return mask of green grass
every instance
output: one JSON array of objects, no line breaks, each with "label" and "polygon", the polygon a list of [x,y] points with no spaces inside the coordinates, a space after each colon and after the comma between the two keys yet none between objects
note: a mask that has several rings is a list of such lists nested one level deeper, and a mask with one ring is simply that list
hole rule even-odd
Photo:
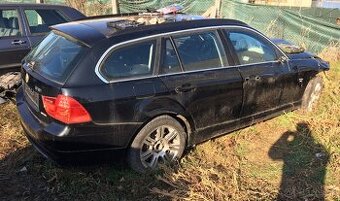
[{"label": "green grass", "polygon": [[[60,167],[45,159],[32,148],[23,135],[14,104],[0,105],[0,200],[152,200],[274,200],[280,193],[287,200],[319,200],[323,197],[327,200],[340,200],[340,103],[340,63],[333,63],[331,71],[324,77],[325,89],[317,107],[311,114],[300,111],[288,113],[276,118],[207,142],[197,146],[186,155],[176,169],[166,168],[154,174],[141,175],[132,171],[125,165],[96,164],[89,166],[74,166]],[[28,171],[20,171],[24,166]]]}]

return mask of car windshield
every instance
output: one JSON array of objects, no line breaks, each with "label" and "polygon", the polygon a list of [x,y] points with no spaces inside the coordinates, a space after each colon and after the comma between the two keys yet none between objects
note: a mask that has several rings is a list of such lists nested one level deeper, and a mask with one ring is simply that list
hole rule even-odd
[{"label": "car windshield", "polygon": [[70,38],[59,35],[52,31],[48,36],[29,53],[25,59],[26,62],[31,64],[32,69],[39,74],[52,80],[61,83],[65,82],[69,74],[74,68],[77,63],[86,50],[86,47],[78,43]]}]

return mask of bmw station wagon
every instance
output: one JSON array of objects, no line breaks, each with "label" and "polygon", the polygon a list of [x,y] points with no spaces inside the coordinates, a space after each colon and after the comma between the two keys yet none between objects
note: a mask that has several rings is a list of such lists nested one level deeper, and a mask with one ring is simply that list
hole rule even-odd
[{"label": "bmw station wagon", "polygon": [[129,20],[106,17],[89,19],[52,26],[52,31],[39,45],[34,48],[24,60],[22,66],[22,76],[23,84],[17,95],[17,105],[23,128],[27,137],[40,153],[56,161],[63,161],[70,156],[102,151],[126,150],[127,163],[136,171],[143,172],[157,168],[159,164],[181,158],[185,149],[210,139],[273,117],[301,107],[311,109],[318,98],[323,86],[322,79],[318,74],[329,69],[328,63],[309,53],[304,52],[293,54],[286,53],[260,32],[240,21],[224,19],[209,19],[164,23],[151,25],[141,24]]}]

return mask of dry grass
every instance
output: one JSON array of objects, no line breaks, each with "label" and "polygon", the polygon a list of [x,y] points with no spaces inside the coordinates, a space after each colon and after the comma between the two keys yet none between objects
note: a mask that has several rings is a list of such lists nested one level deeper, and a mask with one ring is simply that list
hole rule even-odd
[{"label": "dry grass", "polygon": [[[274,200],[281,189],[285,200],[320,200],[324,197],[328,200],[340,200],[340,180],[339,176],[340,168],[340,95],[340,64],[333,64],[331,72],[324,77],[326,87],[317,108],[311,113],[305,113],[301,111],[296,111],[236,132],[230,135],[210,141],[199,146],[182,161],[182,167],[175,173],[167,169],[161,179],[170,185],[171,189],[152,189],[152,192],[168,196],[176,200]],[[287,133],[293,133],[300,146],[290,147],[298,154],[286,153],[281,149],[276,155],[288,154],[291,158],[283,156],[273,159],[270,155],[271,149],[276,148],[280,138]],[[280,184],[290,178],[291,188],[280,189]],[[284,171],[293,171],[294,167],[300,173],[285,174]],[[317,175],[316,181],[308,181],[308,177]],[[295,127],[301,123],[307,126],[303,129]],[[325,158],[318,159],[315,155],[319,153]],[[309,163],[307,165],[299,163],[304,160]],[[328,160],[328,164],[320,165]],[[287,166],[293,162],[294,166]],[[325,178],[322,171],[326,171]],[[285,143],[279,145],[285,146]]]},{"label": "dry grass", "polygon": [[339,38],[338,42],[331,42],[328,46],[328,47],[323,50],[319,55],[322,58],[328,61],[340,61],[340,43]]},{"label": "dry grass", "polygon": [[[44,159],[33,150],[22,134],[14,104],[1,105],[0,121],[0,200],[107,200],[275,200],[280,192],[282,200],[320,200],[324,197],[328,200],[340,200],[340,103],[340,63],[332,63],[331,71],[324,75],[325,88],[318,106],[312,113],[305,113],[301,111],[296,111],[236,132],[226,136],[212,140],[198,146],[183,158],[178,168],[174,169],[164,167],[162,172],[151,175],[140,175],[131,171],[124,166],[102,164],[91,166],[59,167]],[[24,166],[28,171],[20,171]]]},{"label": "dry grass", "polygon": [[0,160],[4,160],[6,156],[11,154],[11,153],[21,149],[27,146],[28,144],[27,140],[24,136],[21,128],[20,125],[18,117],[16,113],[16,109],[15,105],[11,104],[7,104],[6,106],[1,106],[0,119],[1,120],[0,125]]}]

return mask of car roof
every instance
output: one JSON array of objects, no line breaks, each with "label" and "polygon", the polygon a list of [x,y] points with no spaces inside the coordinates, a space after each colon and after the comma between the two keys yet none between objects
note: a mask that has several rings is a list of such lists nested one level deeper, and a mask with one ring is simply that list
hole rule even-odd
[{"label": "car roof", "polygon": [[122,20],[116,17],[105,17],[103,18],[89,18],[77,21],[71,22],[55,25],[51,27],[52,30],[56,30],[73,37],[81,41],[89,46],[95,45],[98,41],[120,35],[127,34],[135,34],[135,38],[138,38],[143,35],[155,35],[164,33],[180,31],[181,30],[201,28],[207,27],[232,25],[239,26],[244,26],[249,27],[248,25],[242,22],[237,20],[227,19],[203,19],[187,21],[175,22],[164,23],[160,24],[148,25],[142,25],[134,27],[123,29],[118,29],[108,25],[108,23],[115,22]]},{"label": "car roof", "polygon": [[0,3],[0,8],[3,7],[33,7],[46,8],[50,8],[61,7],[68,8],[68,6],[57,4],[48,4],[42,3],[44,4],[34,3]]}]

